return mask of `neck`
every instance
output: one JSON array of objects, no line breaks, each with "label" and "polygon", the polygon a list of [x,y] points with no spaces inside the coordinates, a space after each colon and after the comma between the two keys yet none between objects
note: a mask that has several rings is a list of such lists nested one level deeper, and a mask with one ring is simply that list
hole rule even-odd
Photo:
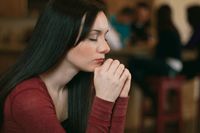
[{"label": "neck", "polygon": [[77,68],[68,62],[66,61],[61,61],[58,65],[51,69],[46,72],[42,73],[40,76],[42,80],[43,80],[46,85],[48,89],[52,89],[58,91],[58,92],[63,91],[68,82],[71,81],[71,80],[79,71],[80,70],[76,69]]}]

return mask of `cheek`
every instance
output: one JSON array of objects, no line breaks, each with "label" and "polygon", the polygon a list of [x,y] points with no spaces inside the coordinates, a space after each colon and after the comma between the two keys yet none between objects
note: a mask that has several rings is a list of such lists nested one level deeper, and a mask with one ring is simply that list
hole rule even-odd
[{"label": "cheek", "polygon": [[96,63],[95,64],[94,60],[96,56],[97,52],[96,54],[96,47],[93,45],[88,45],[90,46],[86,45],[88,46],[84,46],[77,50],[76,52],[77,58],[76,60],[78,61],[76,65],[82,70],[85,71],[89,72],[93,72],[96,67],[100,65]]},{"label": "cheek", "polygon": [[85,45],[78,47],[75,54],[79,56],[81,58],[86,60],[91,58],[95,53],[95,47],[93,47],[89,45],[89,46],[86,45],[84,46]]},{"label": "cheek", "polygon": [[83,45],[78,45],[78,46],[74,48],[69,51],[67,57],[69,61],[78,66],[82,66],[80,65],[84,66],[88,64],[94,59],[93,57],[95,56],[95,52],[96,48],[94,46],[86,44],[81,44]]}]

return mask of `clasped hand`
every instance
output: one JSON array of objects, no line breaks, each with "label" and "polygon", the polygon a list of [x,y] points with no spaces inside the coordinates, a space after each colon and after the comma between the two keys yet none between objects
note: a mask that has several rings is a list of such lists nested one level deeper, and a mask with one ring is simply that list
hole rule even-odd
[{"label": "clasped hand", "polygon": [[117,60],[109,59],[107,59],[103,64],[102,66],[95,68],[94,75],[94,83],[96,94],[96,96],[104,100],[112,102],[116,102],[114,101],[119,97],[127,97],[130,89],[131,81],[131,75],[128,69],[122,64]]}]

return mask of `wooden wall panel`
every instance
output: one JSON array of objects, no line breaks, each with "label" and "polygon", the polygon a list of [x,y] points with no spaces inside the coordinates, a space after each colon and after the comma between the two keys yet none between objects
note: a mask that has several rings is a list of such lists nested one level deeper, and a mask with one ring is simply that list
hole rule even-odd
[{"label": "wooden wall panel", "polygon": [[22,17],[27,15],[27,9],[28,11],[27,4],[27,0],[0,0],[0,16],[3,17]]}]

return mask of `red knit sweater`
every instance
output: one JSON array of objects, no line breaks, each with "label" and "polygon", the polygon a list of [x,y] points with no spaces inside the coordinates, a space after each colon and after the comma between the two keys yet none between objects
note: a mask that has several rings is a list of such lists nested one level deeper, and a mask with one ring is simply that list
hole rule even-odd
[{"label": "red knit sweater", "polygon": [[[43,81],[40,78],[36,77],[24,81],[18,85],[16,87],[9,95],[6,100],[4,108],[4,119],[3,128],[1,129],[1,133],[65,133],[65,131],[58,120],[56,116],[55,108],[52,100]],[[95,97],[92,105],[92,109],[90,113],[88,122],[87,127],[87,133],[123,133],[124,131],[125,119],[128,101],[128,98],[120,98],[114,103],[103,100],[97,97]]]}]

